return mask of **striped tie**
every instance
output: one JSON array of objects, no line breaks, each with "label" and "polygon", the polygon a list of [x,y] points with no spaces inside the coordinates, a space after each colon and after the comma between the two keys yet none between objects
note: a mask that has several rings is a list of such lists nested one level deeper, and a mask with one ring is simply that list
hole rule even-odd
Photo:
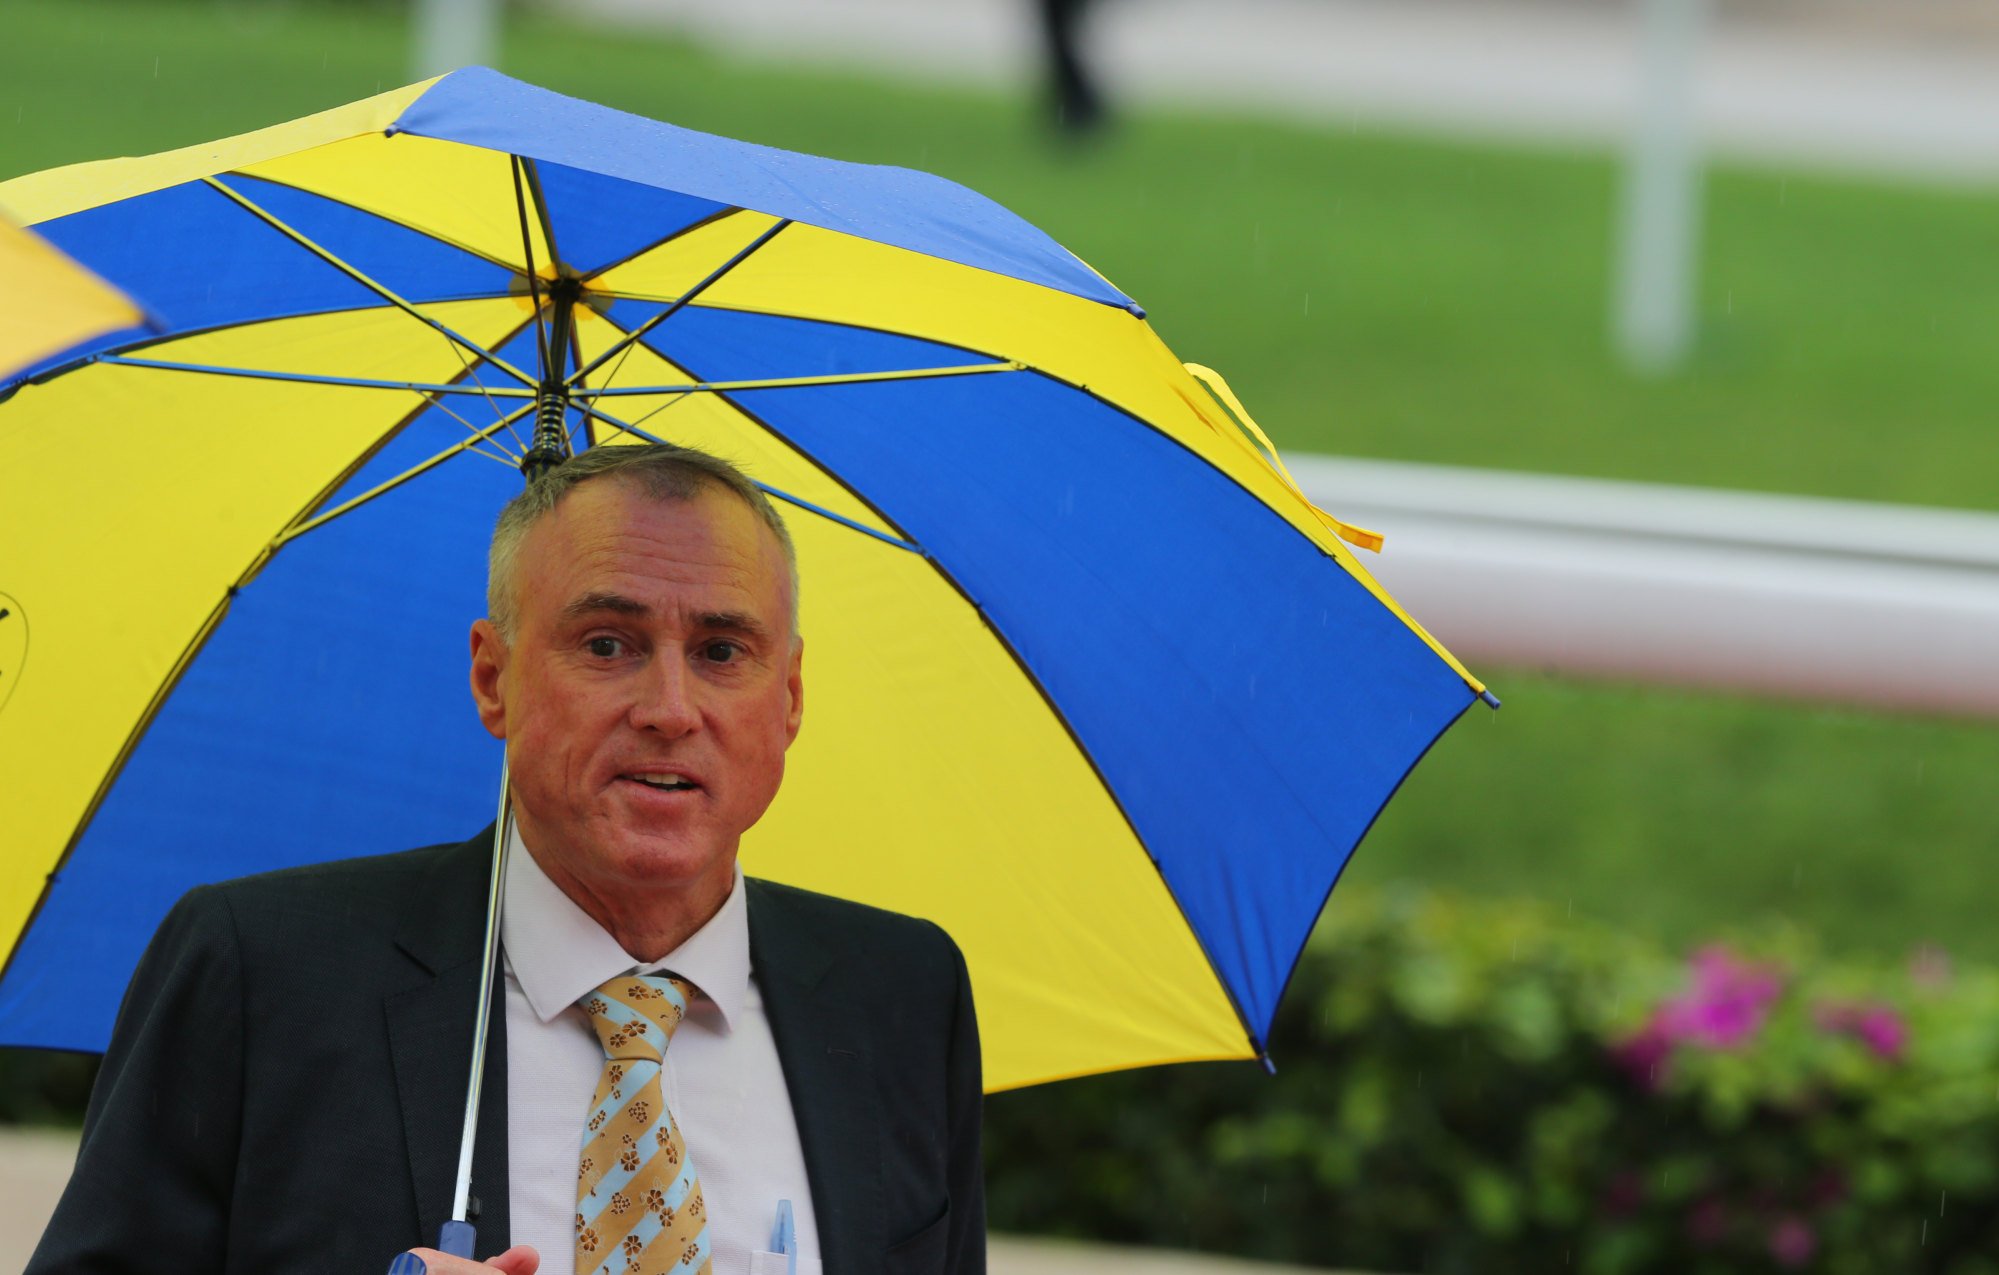
[{"label": "striped tie", "polygon": [[607,1055],[583,1137],[578,1174],[575,1275],[711,1275],[711,1247],[700,1186],[682,1135],[665,1102],[661,1076],[664,1052],[694,990],[686,981],[662,975],[626,975],[610,980],[580,1002]]}]

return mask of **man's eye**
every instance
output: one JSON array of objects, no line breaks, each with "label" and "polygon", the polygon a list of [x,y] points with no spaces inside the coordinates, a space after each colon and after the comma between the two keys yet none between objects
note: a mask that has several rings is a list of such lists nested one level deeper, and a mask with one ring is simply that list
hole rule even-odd
[{"label": "man's eye", "polygon": [[624,644],[617,638],[601,636],[589,639],[586,643],[586,648],[593,656],[606,659],[614,658],[623,652]]},{"label": "man's eye", "polygon": [[740,656],[742,650],[736,643],[728,641],[712,641],[702,645],[701,655],[710,662],[721,663],[731,662]]}]

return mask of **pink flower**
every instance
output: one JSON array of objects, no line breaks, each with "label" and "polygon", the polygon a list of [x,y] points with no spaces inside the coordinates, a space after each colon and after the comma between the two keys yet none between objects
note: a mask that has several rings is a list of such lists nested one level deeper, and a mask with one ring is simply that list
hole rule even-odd
[{"label": "pink flower", "polygon": [[1879,1057],[1889,1061],[1899,1061],[1908,1043],[1909,1031],[1906,1023],[1893,1007],[1879,1003],[1822,1005],[1815,1010],[1814,1019],[1820,1029],[1830,1033],[1847,1035],[1858,1040]]},{"label": "pink flower", "polygon": [[1777,969],[1741,961],[1723,947],[1716,946],[1699,950],[1690,961],[1693,977],[1689,992],[1662,1005],[1658,1017],[1661,1027],[1675,1039],[1714,1049],[1732,1049],[1744,1044],[1762,1028],[1772,1003],[1782,994],[1782,979]]},{"label": "pink flower", "polygon": [[1771,1229],[1768,1240],[1770,1253],[1780,1266],[1793,1269],[1804,1266],[1815,1254],[1817,1243],[1816,1235],[1804,1221],[1794,1216],[1785,1216]]},{"label": "pink flower", "polygon": [[1686,991],[1661,1003],[1643,1028],[1614,1050],[1619,1063],[1645,1088],[1656,1089],[1661,1083],[1674,1048],[1683,1044],[1708,1049],[1732,1049],[1744,1046],[1761,1030],[1776,999],[1783,993],[1783,978],[1778,969],[1743,961],[1724,948],[1715,945],[1696,952],[1690,961],[1690,985]]}]

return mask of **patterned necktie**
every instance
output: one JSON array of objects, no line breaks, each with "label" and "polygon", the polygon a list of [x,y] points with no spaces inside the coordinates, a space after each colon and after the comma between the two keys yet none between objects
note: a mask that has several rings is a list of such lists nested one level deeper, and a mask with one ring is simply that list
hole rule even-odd
[{"label": "patterned necktie", "polygon": [[665,1103],[661,1072],[665,1050],[694,990],[687,981],[662,975],[626,975],[610,980],[580,1002],[607,1055],[583,1137],[578,1173],[575,1275],[711,1275],[711,1248],[700,1185],[681,1133]]}]

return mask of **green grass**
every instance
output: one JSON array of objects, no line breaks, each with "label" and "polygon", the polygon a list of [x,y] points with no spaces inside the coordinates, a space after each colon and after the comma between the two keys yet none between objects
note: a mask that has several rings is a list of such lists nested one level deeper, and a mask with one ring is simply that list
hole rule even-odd
[{"label": "green grass", "polygon": [[1496,714],[1474,707],[1415,771],[1358,852],[1340,888],[1402,882],[1439,884],[1481,896],[1531,896],[1680,945],[1729,934],[1751,937],[1772,922],[1787,921],[1818,933],[1839,954],[1897,956],[1933,943],[1961,957],[1999,963],[1999,928],[1991,925],[1994,828],[1989,792],[1999,768],[1999,729],[1986,725],[1853,713],[1715,696],[1563,682],[1524,672],[1499,678],[1506,706]]},{"label": "green grass", "polygon": [[[1025,99],[730,62],[671,41],[602,36],[527,17],[513,23],[505,68],[551,87],[698,128],[845,158],[920,166],[960,179],[1037,221],[1144,303],[1180,355],[1220,367],[1279,444],[1291,449],[1999,509],[1992,405],[1999,397],[1999,196],[1724,169],[1710,175],[1701,350],[1685,374],[1653,382],[1619,372],[1601,335],[1616,171],[1603,155],[1463,144],[1188,114],[1139,113],[1102,144],[1069,151],[1047,144]],[[1999,772],[1999,730],[1494,675],[1508,708],[1471,714],[1419,770],[1362,851],[1350,881],[1407,878],[1489,894],[1535,895],[1678,941],[1783,915],[1823,931],[1833,945],[1893,952],[1925,939],[1999,961],[1982,885],[1993,838],[1986,777]],[[0,0],[0,174],[193,143],[347,101],[403,82],[404,31],[396,11],[382,7]]]}]

